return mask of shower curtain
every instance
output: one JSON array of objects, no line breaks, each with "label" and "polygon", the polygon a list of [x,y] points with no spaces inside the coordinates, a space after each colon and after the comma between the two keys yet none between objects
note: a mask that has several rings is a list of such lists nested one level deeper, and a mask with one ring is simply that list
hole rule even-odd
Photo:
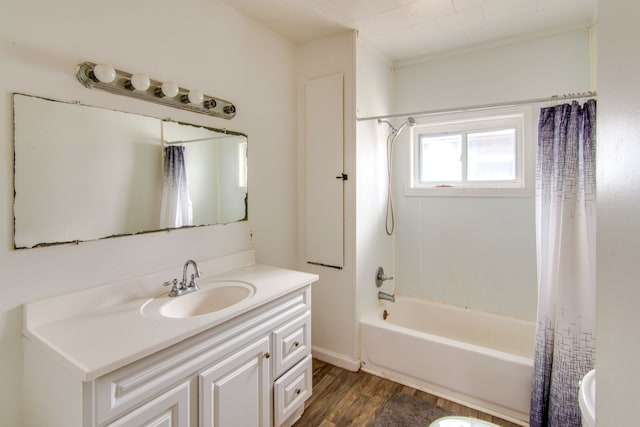
[{"label": "shower curtain", "polygon": [[165,147],[164,173],[160,225],[161,228],[172,228],[193,225],[192,210],[192,205],[189,196],[185,160],[185,147],[173,145]]},{"label": "shower curtain", "polygon": [[530,421],[531,426],[580,427],[581,421],[578,400],[578,385],[581,378],[594,367],[595,345],[595,259],[596,216],[595,191],[596,101],[590,100],[581,106],[575,100],[570,104],[558,105],[542,109],[540,115],[536,175],[536,215],[538,270],[538,313]]}]

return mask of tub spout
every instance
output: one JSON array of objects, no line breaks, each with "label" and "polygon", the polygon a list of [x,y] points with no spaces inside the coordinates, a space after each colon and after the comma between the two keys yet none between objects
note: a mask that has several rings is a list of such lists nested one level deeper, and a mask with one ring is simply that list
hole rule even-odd
[{"label": "tub spout", "polygon": [[378,299],[381,300],[387,300],[391,302],[395,302],[395,296],[393,295],[391,295],[381,291],[378,291]]}]

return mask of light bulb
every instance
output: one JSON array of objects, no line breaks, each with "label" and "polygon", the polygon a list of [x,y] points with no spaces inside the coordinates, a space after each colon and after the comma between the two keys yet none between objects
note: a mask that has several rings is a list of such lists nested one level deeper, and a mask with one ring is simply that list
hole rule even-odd
[{"label": "light bulb", "polygon": [[94,67],[93,72],[94,76],[101,82],[106,83],[110,83],[114,81],[116,77],[116,72],[113,66],[106,64],[98,64]]},{"label": "light bulb", "polygon": [[190,102],[194,104],[198,104],[202,102],[203,100],[204,95],[202,91],[198,90],[190,90],[188,94],[188,98]]},{"label": "light bulb", "polygon": [[133,74],[131,78],[131,83],[133,87],[137,90],[143,91],[147,90],[150,86],[150,79],[146,74],[138,73],[137,74]]},{"label": "light bulb", "polygon": [[178,86],[175,82],[168,81],[163,83],[161,88],[164,95],[171,98],[176,96],[177,95],[179,91],[179,87]]}]

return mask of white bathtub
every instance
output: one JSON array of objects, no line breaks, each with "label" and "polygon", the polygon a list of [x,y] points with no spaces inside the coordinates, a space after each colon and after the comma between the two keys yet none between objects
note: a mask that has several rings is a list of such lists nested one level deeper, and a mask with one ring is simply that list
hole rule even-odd
[{"label": "white bathtub", "polygon": [[[366,315],[360,322],[361,356],[363,370],[442,397],[523,425],[528,425],[535,333],[535,323],[474,310],[408,297],[398,296],[395,303],[384,302],[383,307]],[[386,309],[386,321],[382,316]]]}]

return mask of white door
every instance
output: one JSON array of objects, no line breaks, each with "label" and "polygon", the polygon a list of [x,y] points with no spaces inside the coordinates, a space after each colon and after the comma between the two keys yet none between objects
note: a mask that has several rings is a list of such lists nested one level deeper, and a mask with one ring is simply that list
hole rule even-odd
[{"label": "white door", "polygon": [[200,427],[269,427],[271,414],[269,393],[270,389],[269,374],[269,337],[264,337],[208,368],[199,375],[199,385]]},{"label": "white door", "polygon": [[306,228],[306,262],[340,268],[344,266],[343,251],[343,217],[343,191],[347,176],[343,174],[344,141],[343,90],[343,74],[337,74],[307,81],[305,90],[306,128],[305,148],[306,152],[306,190],[305,194]]}]

